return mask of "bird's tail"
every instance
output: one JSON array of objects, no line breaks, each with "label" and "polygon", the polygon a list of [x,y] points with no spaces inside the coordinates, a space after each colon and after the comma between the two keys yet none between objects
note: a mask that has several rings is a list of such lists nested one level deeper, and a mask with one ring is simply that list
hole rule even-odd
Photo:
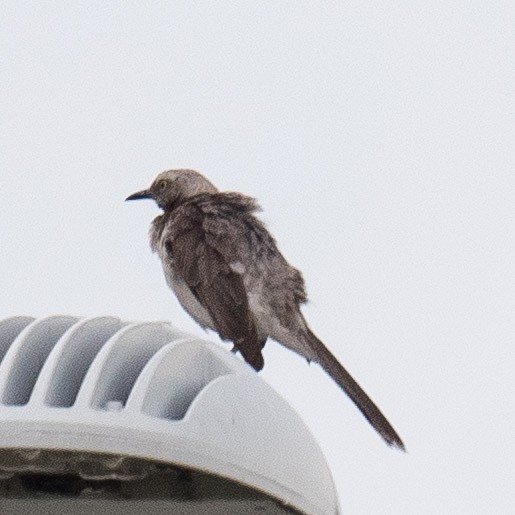
[{"label": "bird's tail", "polygon": [[349,373],[339,362],[329,350],[313,333],[308,327],[307,329],[307,344],[313,349],[316,360],[323,368],[344,391],[350,398],[377,432],[381,435],[388,445],[393,446],[405,451],[404,445],[400,437],[379,409]]}]

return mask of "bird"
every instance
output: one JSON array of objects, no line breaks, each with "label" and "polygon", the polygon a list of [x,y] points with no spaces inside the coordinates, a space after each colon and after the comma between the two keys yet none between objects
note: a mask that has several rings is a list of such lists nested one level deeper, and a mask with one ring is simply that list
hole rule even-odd
[{"label": "bird", "polygon": [[312,332],[301,311],[301,306],[308,300],[302,273],[289,264],[278,248],[276,241],[256,214],[261,209],[255,199],[241,193],[220,191],[202,173],[189,169],[174,169],[161,172],[148,188],[128,196],[126,200],[152,199],[163,212],[152,221],[149,234],[151,248],[160,258],[166,281],[187,313],[203,328],[215,331],[223,341],[233,342],[233,351],[239,352],[247,363],[258,372],[265,366],[262,351],[269,337],[311,362],[318,363],[349,397],[372,426],[390,447],[406,450],[402,440],[376,405],[320,339]]}]

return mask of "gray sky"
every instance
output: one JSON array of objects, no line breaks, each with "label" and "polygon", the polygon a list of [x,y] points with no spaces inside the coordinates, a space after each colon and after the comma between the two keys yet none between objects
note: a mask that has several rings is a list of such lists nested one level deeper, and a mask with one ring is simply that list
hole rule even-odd
[{"label": "gray sky", "polygon": [[191,166],[204,172],[221,189],[241,191],[259,198],[265,219],[289,261],[304,272],[311,301],[304,311],[313,328],[385,412],[408,445],[408,455],[389,449],[324,372],[269,341],[262,376],[296,408],[319,442],[331,467],[345,514],[515,513],[515,383],[514,376],[515,240],[514,175],[515,165],[515,8],[513,2],[229,2],[90,2],[1,2],[0,31],[1,106],[0,201],[0,317],[18,314],[116,315],[129,320],[167,319],[184,329],[204,337],[166,287],[157,257],[150,253],[146,231],[158,208],[150,203],[124,204],[125,196],[148,185],[161,169]]}]

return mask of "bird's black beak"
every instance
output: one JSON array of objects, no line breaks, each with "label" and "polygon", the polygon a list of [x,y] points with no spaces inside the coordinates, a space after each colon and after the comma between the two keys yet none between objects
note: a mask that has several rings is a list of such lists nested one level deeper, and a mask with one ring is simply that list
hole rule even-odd
[{"label": "bird's black beak", "polygon": [[126,201],[144,199],[153,199],[153,196],[150,190],[143,190],[129,196],[125,199]]}]

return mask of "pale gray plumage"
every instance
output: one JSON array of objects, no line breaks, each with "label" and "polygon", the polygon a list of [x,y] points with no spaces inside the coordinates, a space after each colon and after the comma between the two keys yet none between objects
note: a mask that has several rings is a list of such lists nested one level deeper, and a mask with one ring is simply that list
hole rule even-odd
[{"label": "pale gray plumage", "polygon": [[264,365],[261,351],[268,337],[272,338],[309,360],[320,364],[348,395],[388,444],[404,449],[401,439],[377,407],[320,340],[310,330],[300,310],[300,306],[307,298],[301,273],[287,262],[278,249],[275,240],[254,214],[259,208],[254,199],[238,193],[221,192],[205,177],[193,170],[170,170],[160,174],[149,189],[130,195],[127,200],[151,198],[165,211],[153,221],[150,232],[152,250],[159,254],[167,282],[183,307],[200,326],[216,331],[222,339],[231,341],[247,362],[259,371]]}]

